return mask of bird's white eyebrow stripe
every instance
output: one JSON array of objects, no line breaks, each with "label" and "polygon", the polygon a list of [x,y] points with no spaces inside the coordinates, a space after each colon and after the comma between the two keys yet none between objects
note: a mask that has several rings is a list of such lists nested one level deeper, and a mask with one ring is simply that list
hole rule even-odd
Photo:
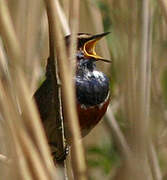
[{"label": "bird's white eyebrow stripe", "polygon": [[87,34],[83,34],[78,36],[80,37],[78,38],[90,38],[92,36]]}]

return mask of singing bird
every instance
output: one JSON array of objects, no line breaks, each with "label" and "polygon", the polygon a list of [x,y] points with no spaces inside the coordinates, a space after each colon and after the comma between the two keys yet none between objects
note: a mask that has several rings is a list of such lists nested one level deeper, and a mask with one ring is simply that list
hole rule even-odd
[{"label": "singing bird", "polygon": [[[96,54],[95,48],[98,41],[109,33],[109,32],[104,33],[93,35],[86,33],[78,33],[77,37],[76,66],[76,74],[74,78],[76,91],[76,98],[77,110],[79,121],[82,138],[83,137],[88,134],[97,124],[101,119],[105,113],[109,104],[110,98],[109,84],[109,80],[107,76],[102,72],[96,69],[96,62],[98,61],[111,62],[107,60]],[[48,70],[47,70],[46,75],[46,79],[36,92],[34,95],[39,112],[50,144],[54,144],[54,139],[56,138],[54,134],[55,128],[54,121],[52,121],[51,102],[53,98],[54,90],[51,76]],[[68,50],[70,42],[71,35],[65,37],[66,46]],[[49,70],[49,57],[48,62],[47,68]],[[67,138],[68,140],[70,135],[66,133]]]}]

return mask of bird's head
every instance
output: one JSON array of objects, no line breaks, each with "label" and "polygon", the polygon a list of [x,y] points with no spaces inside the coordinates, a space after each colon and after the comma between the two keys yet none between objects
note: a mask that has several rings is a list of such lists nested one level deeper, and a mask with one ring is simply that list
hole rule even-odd
[{"label": "bird's head", "polygon": [[[80,60],[87,59],[85,60],[96,61],[102,61],[110,63],[112,61],[108,60],[107,60],[102,57],[98,55],[97,54],[95,50],[97,42],[105,36],[109,34],[109,32],[105,32],[107,33],[104,33],[93,35],[86,33],[78,33],[77,36],[77,45],[78,43],[77,50],[77,59]],[[70,35],[68,36],[66,36],[66,45],[69,46],[70,42]]]}]

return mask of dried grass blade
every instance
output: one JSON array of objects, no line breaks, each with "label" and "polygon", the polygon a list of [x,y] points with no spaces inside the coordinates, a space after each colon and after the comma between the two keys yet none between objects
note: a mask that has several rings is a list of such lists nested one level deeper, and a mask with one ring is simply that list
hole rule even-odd
[{"label": "dried grass blade", "polygon": [[[72,156],[74,162],[76,163],[75,166],[77,169],[75,170],[76,174],[74,174],[77,178],[78,180],[82,179],[86,179],[86,171],[84,157],[82,148],[81,141],[78,141],[80,136],[79,129],[79,125],[76,110],[76,105],[74,100],[75,98],[74,87],[74,83],[72,79],[72,73],[70,69],[69,68],[69,64],[65,49],[64,36],[61,32],[61,27],[58,14],[57,15],[56,6],[56,1],[46,0],[46,4],[48,13],[50,13],[50,20],[52,24],[53,31],[55,35],[55,40],[56,44],[55,44],[57,55],[58,53],[58,65],[60,73],[60,77],[62,81],[63,104],[64,106],[66,118],[72,137],[72,143],[74,148],[75,156]],[[54,21],[57,20],[57,22]]]}]

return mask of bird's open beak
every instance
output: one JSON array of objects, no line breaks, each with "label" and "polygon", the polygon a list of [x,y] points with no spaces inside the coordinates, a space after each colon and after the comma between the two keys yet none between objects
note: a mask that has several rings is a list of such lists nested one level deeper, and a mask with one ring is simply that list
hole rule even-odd
[{"label": "bird's open beak", "polygon": [[93,36],[89,38],[87,42],[85,42],[84,47],[84,52],[86,56],[95,58],[98,62],[98,60],[110,63],[112,62],[109,60],[107,60],[100,56],[96,54],[95,47],[96,47],[96,43],[102,38],[110,33],[111,32],[107,32],[105,33],[94,35]]}]

